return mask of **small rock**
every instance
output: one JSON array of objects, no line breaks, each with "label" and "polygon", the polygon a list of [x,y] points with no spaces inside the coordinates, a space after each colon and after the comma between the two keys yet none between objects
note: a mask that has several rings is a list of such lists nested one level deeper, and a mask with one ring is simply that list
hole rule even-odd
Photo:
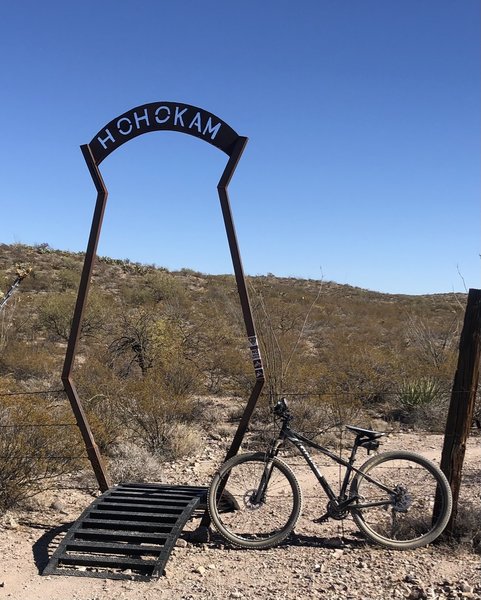
[{"label": "small rock", "polygon": [[343,556],[344,552],[342,549],[335,549],[333,553],[333,558],[339,559],[340,558]]},{"label": "small rock", "polygon": [[188,546],[188,542],[184,539],[181,538],[177,539],[175,546],[181,548],[185,548]]},{"label": "small rock", "polygon": [[194,569],[194,573],[201,574],[199,575],[204,575],[206,571],[205,567],[201,566],[199,566]]},{"label": "small rock", "polygon": [[313,570],[315,572],[320,573],[324,573],[326,569],[325,564],[323,563],[321,564],[315,564]]},{"label": "small rock", "polygon": [[472,593],[474,590],[473,586],[470,585],[466,582],[462,581],[460,584],[460,588],[462,592]]},{"label": "small rock", "polygon": [[416,587],[411,590],[411,591],[408,597],[408,600],[425,600],[427,597],[424,591],[421,587]]},{"label": "small rock", "polygon": [[19,525],[15,518],[11,515],[7,515],[4,521],[4,527],[8,529],[14,529],[12,530],[18,529]]},{"label": "small rock", "polygon": [[435,600],[440,597],[439,596],[433,587],[428,587],[426,590],[426,598],[429,600]]},{"label": "small rock", "polygon": [[0,588],[4,588],[5,587],[5,583],[4,581],[0,581]]},{"label": "small rock", "polygon": [[235,591],[232,591],[229,597],[229,598],[236,599],[242,599],[243,597],[242,593],[234,590]]}]

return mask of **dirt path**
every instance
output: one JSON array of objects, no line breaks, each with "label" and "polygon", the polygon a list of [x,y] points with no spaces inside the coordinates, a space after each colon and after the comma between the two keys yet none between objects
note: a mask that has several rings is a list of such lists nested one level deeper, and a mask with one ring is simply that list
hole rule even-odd
[{"label": "dirt path", "polygon": [[[44,537],[56,526],[72,522],[92,500],[87,494],[73,493],[66,497],[52,497],[41,500],[50,508],[38,504],[36,510],[4,516],[0,524],[0,599],[21,600],[127,600],[230,598],[304,599],[309,598],[386,600],[392,598],[407,598],[414,600],[424,598],[481,598],[481,572],[480,555],[475,553],[467,538],[464,544],[451,547],[445,543],[406,552],[394,552],[366,544],[358,535],[352,521],[315,525],[311,520],[319,515],[324,507],[324,499],[320,504],[318,514],[304,514],[296,528],[296,536],[280,547],[263,551],[236,550],[224,547],[222,539],[216,536],[207,544],[193,545],[184,539],[180,540],[168,563],[165,577],[149,583],[63,576],[41,577],[38,570],[45,560]],[[202,456],[190,461],[171,466],[166,475],[171,482],[205,483],[213,470],[213,446]],[[393,436],[385,442],[384,449],[404,447],[414,448],[437,461],[439,456],[441,436],[410,436]],[[479,438],[470,438],[465,467],[471,475],[463,492],[479,503],[481,451]],[[309,487],[298,461],[288,459],[305,486]],[[343,535],[347,543],[343,547],[339,543],[339,535]],[[194,522],[189,524],[189,530],[197,526]]]}]

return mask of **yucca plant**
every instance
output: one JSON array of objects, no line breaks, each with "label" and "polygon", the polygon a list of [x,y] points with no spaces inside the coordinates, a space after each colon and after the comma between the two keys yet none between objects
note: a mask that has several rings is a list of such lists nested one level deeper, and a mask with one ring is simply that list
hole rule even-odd
[{"label": "yucca plant", "polygon": [[441,382],[433,378],[420,378],[413,380],[404,382],[399,389],[397,397],[398,403],[397,418],[404,422],[424,429],[428,429],[434,431],[440,431],[444,428],[448,404],[448,396],[442,386]]},{"label": "yucca plant", "polygon": [[432,378],[420,378],[410,381],[406,381],[402,383],[399,392],[399,403],[403,409],[410,410],[427,406],[433,403],[439,396],[441,390],[438,382]]}]

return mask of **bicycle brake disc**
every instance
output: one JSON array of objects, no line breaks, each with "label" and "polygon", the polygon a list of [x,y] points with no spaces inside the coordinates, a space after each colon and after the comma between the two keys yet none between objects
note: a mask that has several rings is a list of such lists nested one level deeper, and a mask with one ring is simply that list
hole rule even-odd
[{"label": "bicycle brake disc", "polygon": [[251,490],[247,490],[244,494],[243,499],[245,507],[249,510],[257,510],[262,506],[263,502],[262,499],[260,503],[256,503],[253,501],[257,493],[257,489],[253,489]]}]

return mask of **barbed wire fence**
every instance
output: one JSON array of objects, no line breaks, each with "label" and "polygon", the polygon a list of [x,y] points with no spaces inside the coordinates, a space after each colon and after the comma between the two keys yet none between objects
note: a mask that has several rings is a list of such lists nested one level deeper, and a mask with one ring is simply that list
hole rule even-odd
[{"label": "barbed wire fence", "polygon": [[[22,496],[29,497],[46,489],[65,490],[79,490],[89,493],[97,492],[94,475],[77,424],[74,419],[65,391],[61,389],[0,392],[0,508],[7,507]],[[286,392],[283,396],[287,398],[295,416],[295,428],[312,437],[338,444],[340,451],[343,444],[344,427],[347,423],[363,426],[381,427],[387,423],[377,408],[375,390],[366,388],[336,391],[302,390]],[[247,432],[244,449],[265,447],[275,430],[271,409],[273,398],[265,392]],[[445,416],[449,390],[437,389],[431,391],[428,404],[437,406]],[[388,427],[400,434],[413,432],[409,423],[400,424],[399,415],[393,415],[391,423],[387,420]],[[406,390],[399,388],[391,388],[383,393],[383,402],[394,405]],[[366,399],[374,399],[369,407],[373,420],[369,424],[366,420]],[[228,395],[239,400],[239,408],[245,399],[240,389]],[[231,414],[232,425],[236,420],[236,411]],[[474,476],[469,469],[465,474],[469,477]],[[379,423],[375,415],[379,412]]]}]

